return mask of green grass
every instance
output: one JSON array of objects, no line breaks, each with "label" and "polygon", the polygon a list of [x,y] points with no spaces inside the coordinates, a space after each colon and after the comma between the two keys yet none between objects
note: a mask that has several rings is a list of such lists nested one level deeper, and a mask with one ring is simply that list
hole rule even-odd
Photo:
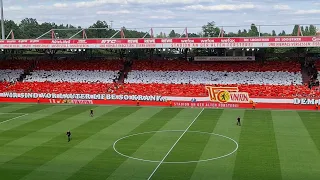
[{"label": "green grass", "polygon": [[[264,180],[298,180],[303,179],[318,180],[320,176],[320,125],[318,112],[286,111],[231,109],[207,109],[203,110],[194,108],[186,109],[178,108],[143,107],[89,106],[20,104],[0,104],[0,178],[6,180],[65,180],[148,179],[179,179],[184,180],[188,179],[197,180],[201,179],[242,180],[255,179]],[[231,152],[236,148],[236,144],[231,140],[214,134],[219,134],[230,138],[238,143],[238,150],[234,153],[223,158],[195,163],[167,163],[204,160],[222,156]],[[116,145],[117,150],[126,155],[145,160],[142,161],[125,157],[116,153],[113,147],[114,141],[126,136],[145,132],[152,132],[121,139]],[[67,143],[66,130],[72,130],[72,141]],[[242,116],[242,127],[236,126],[236,121],[237,116]],[[95,113],[94,118],[89,116],[89,109],[94,109]],[[183,132],[189,127],[188,131]]]}]

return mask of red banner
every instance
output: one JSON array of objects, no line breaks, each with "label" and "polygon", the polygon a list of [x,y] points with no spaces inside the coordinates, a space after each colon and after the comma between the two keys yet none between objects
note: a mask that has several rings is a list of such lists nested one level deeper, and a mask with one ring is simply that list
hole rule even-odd
[{"label": "red banner", "polygon": [[128,39],[124,38],[122,39],[38,39],[4,40],[0,40],[0,49],[42,49],[46,48],[59,49],[64,49],[68,48],[70,49],[95,48],[99,49],[100,48],[206,48],[223,47],[228,48],[237,47],[241,48],[258,47],[320,47],[320,37],[308,36],[300,37],[298,36],[294,37],[254,37],[240,38],[236,37],[232,38],[140,38]]},{"label": "red banner", "polygon": [[[251,109],[252,105],[247,103],[245,104],[231,103],[227,104],[211,102],[191,102],[177,101],[173,101],[172,104],[173,107],[199,108],[238,108]],[[137,103],[134,101],[110,100],[112,101],[104,100],[95,100],[85,101],[81,100],[61,101],[56,101],[52,99],[39,99],[39,104],[49,104],[47,103],[56,104],[83,104],[106,105],[120,105],[137,106]],[[256,109],[280,109],[303,110],[316,110],[315,105],[299,105],[283,103],[284,104],[274,103],[260,103],[256,105]],[[0,103],[38,103],[37,99],[19,98],[4,98],[0,97]],[[151,106],[170,107],[170,102],[146,101],[142,101],[138,104],[141,106]]]}]

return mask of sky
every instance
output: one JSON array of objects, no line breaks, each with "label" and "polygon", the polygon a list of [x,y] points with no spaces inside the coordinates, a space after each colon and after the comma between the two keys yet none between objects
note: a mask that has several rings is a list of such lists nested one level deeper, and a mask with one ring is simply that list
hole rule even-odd
[{"label": "sky", "polygon": [[[188,32],[200,32],[201,26],[213,21],[219,26],[224,26],[225,32],[235,32],[239,29],[249,28],[251,23],[262,25],[282,25],[273,27],[267,26],[261,26],[261,32],[270,32],[274,28],[278,33],[283,29],[289,32],[293,30],[293,24],[320,24],[320,0],[3,0],[4,6],[4,13],[5,19],[9,19],[18,22],[27,17],[36,19],[40,22],[54,22],[60,24],[71,24],[76,26],[87,27],[91,25],[98,20],[103,20],[110,24],[111,20],[113,28],[121,27],[132,28],[143,31],[148,31],[152,26],[155,34],[173,29],[180,34],[184,31],[184,27],[188,27]],[[238,27],[227,27],[229,26],[240,26]]]}]

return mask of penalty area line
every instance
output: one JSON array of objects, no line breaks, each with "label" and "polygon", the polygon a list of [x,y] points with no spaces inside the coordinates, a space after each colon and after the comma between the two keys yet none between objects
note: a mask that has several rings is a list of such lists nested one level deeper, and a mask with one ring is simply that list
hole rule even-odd
[{"label": "penalty area line", "polygon": [[15,117],[12,118],[4,121],[1,121],[0,124],[1,124],[14,120],[25,116],[29,114],[25,114]]},{"label": "penalty area line", "polygon": [[176,145],[184,135],[189,129],[198,118],[204,110],[204,108],[202,108],[202,109],[199,113],[190,124],[184,131],[173,145],[166,154],[163,158],[159,163],[157,166],[148,178],[148,180],[150,180],[154,174],[160,166],[171,152]]}]

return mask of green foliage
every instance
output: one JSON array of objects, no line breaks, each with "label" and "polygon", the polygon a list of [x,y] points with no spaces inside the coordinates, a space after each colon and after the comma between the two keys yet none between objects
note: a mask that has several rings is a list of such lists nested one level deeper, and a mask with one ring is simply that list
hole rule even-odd
[{"label": "green foliage", "polygon": [[[64,38],[66,39],[71,37],[76,38],[83,38],[82,27],[69,24],[61,24],[59,25],[53,22],[47,22],[39,23],[36,19],[32,18],[25,18],[18,24],[11,20],[5,20],[5,28],[6,36],[12,29],[14,33],[15,39],[27,39],[36,38],[45,33],[49,32],[49,33],[40,38],[45,39],[45,38],[50,39],[52,34],[48,31],[52,29],[61,29],[63,30],[55,30],[55,36],[61,39]],[[109,38],[113,36],[115,38],[120,38],[121,36],[119,30],[111,29],[107,22],[105,21],[98,20],[88,28],[92,28],[85,31],[87,38]],[[215,22],[213,21],[202,26],[202,31],[198,33],[188,33],[188,37],[218,37],[221,31],[221,28],[216,26]],[[259,36],[259,28],[255,24],[251,24],[250,29],[240,29],[236,32],[224,32],[224,37],[254,37]],[[149,33],[130,29],[122,28],[126,38],[140,38],[144,37],[149,38],[151,37]],[[295,36],[297,35],[299,26],[295,25],[291,33],[287,33],[283,30],[278,35],[274,29],[270,32],[260,32],[260,36]],[[300,26],[302,34],[305,36],[314,36],[316,33],[316,28],[313,24],[309,26]],[[177,33],[175,30],[171,30],[168,36],[164,31],[154,36],[160,38],[165,38],[169,37],[171,38],[186,37],[186,35]],[[279,48],[276,50],[272,50],[273,52],[277,52],[281,53],[294,51],[295,48]],[[319,48],[309,48],[309,52],[320,52]],[[202,53],[209,50],[201,50]],[[141,55],[141,52],[136,53]],[[69,29],[67,31],[63,29]]]},{"label": "green foliage", "polygon": [[204,34],[205,37],[216,37],[218,36],[220,32],[220,28],[218,26],[217,28],[214,21],[211,22],[208,22],[207,25],[202,26],[202,30]]}]

